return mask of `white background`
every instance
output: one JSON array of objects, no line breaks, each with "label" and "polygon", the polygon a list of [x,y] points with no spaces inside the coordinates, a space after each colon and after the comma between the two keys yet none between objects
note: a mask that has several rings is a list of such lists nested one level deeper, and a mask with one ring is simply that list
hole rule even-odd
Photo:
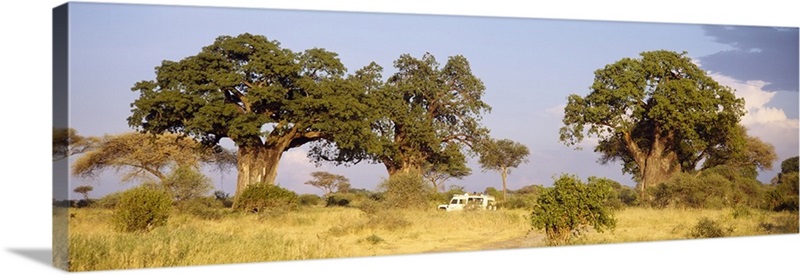
[{"label": "white background", "polygon": [[[765,274],[790,271],[796,274],[800,235],[791,235],[692,241],[682,241],[494,251],[288,262],[97,272],[91,274],[173,274],[177,272],[190,272],[194,274],[266,274],[323,274],[480,274],[524,273],[667,274]],[[50,267],[51,227],[51,158],[50,154],[52,90],[52,8],[64,3],[59,1],[4,1],[0,16],[2,32],[0,66],[0,109],[3,113],[0,134],[5,150],[2,158],[2,189],[0,225],[0,274],[52,274],[61,272]],[[308,1],[225,1],[225,6],[354,11],[361,11],[580,19],[777,26],[799,26],[797,12],[792,2],[775,0],[720,2],[689,0],[657,1],[552,1],[546,5],[522,5],[513,1],[416,0],[412,1],[340,0]],[[182,4],[217,6],[219,1],[174,1],[102,1],[125,3]]]}]

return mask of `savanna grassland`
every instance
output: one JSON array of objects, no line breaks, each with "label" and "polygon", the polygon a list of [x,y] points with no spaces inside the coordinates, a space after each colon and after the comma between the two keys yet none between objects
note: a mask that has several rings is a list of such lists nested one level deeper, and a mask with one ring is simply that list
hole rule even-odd
[{"label": "savanna grassland", "polygon": [[[111,223],[111,210],[96,208],[69,208],[69,271],[79,271],[197,265],[390,255],[435,252],[449,252],[546,246],[543,230],[531,230],[528,210],[504,209],[492,212],[485,211],[449,212],[430,210],[398,210],[368,213],[356,208],[315,206],[289,211],[260,214],[229,212],[211,219],[189,214],[173,213],[165,226],[141,233],[126,233],[115,231]],[[798,233],[798,218],[796,212],[773,212],[745,208],[710,210],[690,209],[657,209],[632,207],[615,211],[616,229],[600,233],[589,229],[571,244],[600,244],[699,238],[710,237],[706,230],[699,233],[698,229],[718,228],[723,236],[751,236],[756,235]],[[699,225],[704,218],[712,224]]]}]

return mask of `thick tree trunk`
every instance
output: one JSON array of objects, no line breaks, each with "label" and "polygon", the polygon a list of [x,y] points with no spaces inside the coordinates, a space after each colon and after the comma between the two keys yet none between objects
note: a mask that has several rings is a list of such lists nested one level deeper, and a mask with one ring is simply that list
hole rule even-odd
[{"label": "thick tree trunk", "polygon": [[632,138],[630,133],[624,133],[624,141],[629,154],[632,156],[638,167],[641,178],[639,183],[640,197],[643,202],[647,200],[646,191],[647,189],[660,183],[666,180],[676,172],[680,170],[680,165],[677,158],[677,153],[668,150],[667,146],[673,137],[671,133],[666,136],[662,136],[660,132],[660,127],[656,126],[654,130],[654,135],[653,142],[649,148],[641,149]]},{"label": "thick tree trunk", "polygon": [[647,198],[645,191],[649,188],[657,185],[667,180],[676,172],[680,170],[680,166],[676,152],[668,151],[666,147],[666,141],[657,135],[657,139],[653,143],[643,163],[639,164],[640,168],[640,173],[642,177],[640,191],[643,199]]},{"label": "thick tree trunk", "polygon": [[252,184],[261,183],[275,184],[275,180],[277,173],[278,165],[282,154],[284,150],[281,148],[275,148],[260,146],[250,146],[246,147],[240,147],[238,151],[238,159],[237,168],[238,172],[236,193],[234,201],[236,201],[243,190],[248,186]]}]

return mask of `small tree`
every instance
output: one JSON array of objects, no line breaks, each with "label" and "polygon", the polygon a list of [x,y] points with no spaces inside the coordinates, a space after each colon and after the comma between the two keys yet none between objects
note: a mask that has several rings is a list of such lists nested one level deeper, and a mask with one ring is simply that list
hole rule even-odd
[{"label": "small tree", "polygon": [[407,173],[405,174],[399,174],[391,176],[380,184],[379,188],[384,191],[384,201],[388,207],[401,208],[423,208],[427,206],[430,197],[434,192],[430,186],[425,183],[422,177],[419,173]]},{"label": "small tree", "polygon": [[82,194],[84,196],[84,200],[88,201],[89,200],[88,195],[89,192],[93,191],[93,186],[83,185],[75,188],[74,191],[76,193]]},{"label": "small tree", "polygon": [[311,185],[316,187],[322,189],[324,193],[324,197],[328,197],[332,193],[342,191],[340,192],[345,192],[350,189],[349,179],[341,175],[331,173],[322,171],[311,172],[311,176],[315,179],[304,182],[306,184]]},{"label": "small tree", "polygon": [[608,229],[614,229],[616,221],[613,215],[612,208],[607,205],[607,201],[613,197],[613,188],[608,185],[609,181],[591,177],[588,184],[584,184],[576,176],[568,175],[563,175],[555,181],[553,187],[546,189],[538,199],[531,216],[531,222],[533,227],[540,230],[544,228],[550,245],[569,244],[571,236],[579,236],[589,225],[599,232]]},{"label": "small tree", "polygon": [[511,168],[517,168],[520,164],[528,162],[527,156],[529,155],[529,150],[524,144],[507,139],[503,139],[501,140],[489,140],[483,145],[480,153],[479,164],[483,167],[484,171],[489,170],[497,171],[501,174],[503,190],[503,200],[506,200],[507,185],[506,180]]},{"label": "small tree", "polygon": [[192,167],[188,166],[180,166],[174,170],[174,171],[161,181],[160,187],[165,189],[173,198],[176,203],[182,203],[194,198],[205,196],[213,189],[210,179]]}]

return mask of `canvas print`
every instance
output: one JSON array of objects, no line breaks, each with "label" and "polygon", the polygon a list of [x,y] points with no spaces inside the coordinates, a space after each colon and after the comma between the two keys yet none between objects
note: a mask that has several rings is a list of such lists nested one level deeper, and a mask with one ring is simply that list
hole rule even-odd
[{"label": "canvas print", "polygon": [[798,28],[566,20],[544,19],[89,3],[71,2],[53,9],[54,72],[53,107],[53,265],[69,271],[89,271],[512,249],[788,234],[798,234]]}]

